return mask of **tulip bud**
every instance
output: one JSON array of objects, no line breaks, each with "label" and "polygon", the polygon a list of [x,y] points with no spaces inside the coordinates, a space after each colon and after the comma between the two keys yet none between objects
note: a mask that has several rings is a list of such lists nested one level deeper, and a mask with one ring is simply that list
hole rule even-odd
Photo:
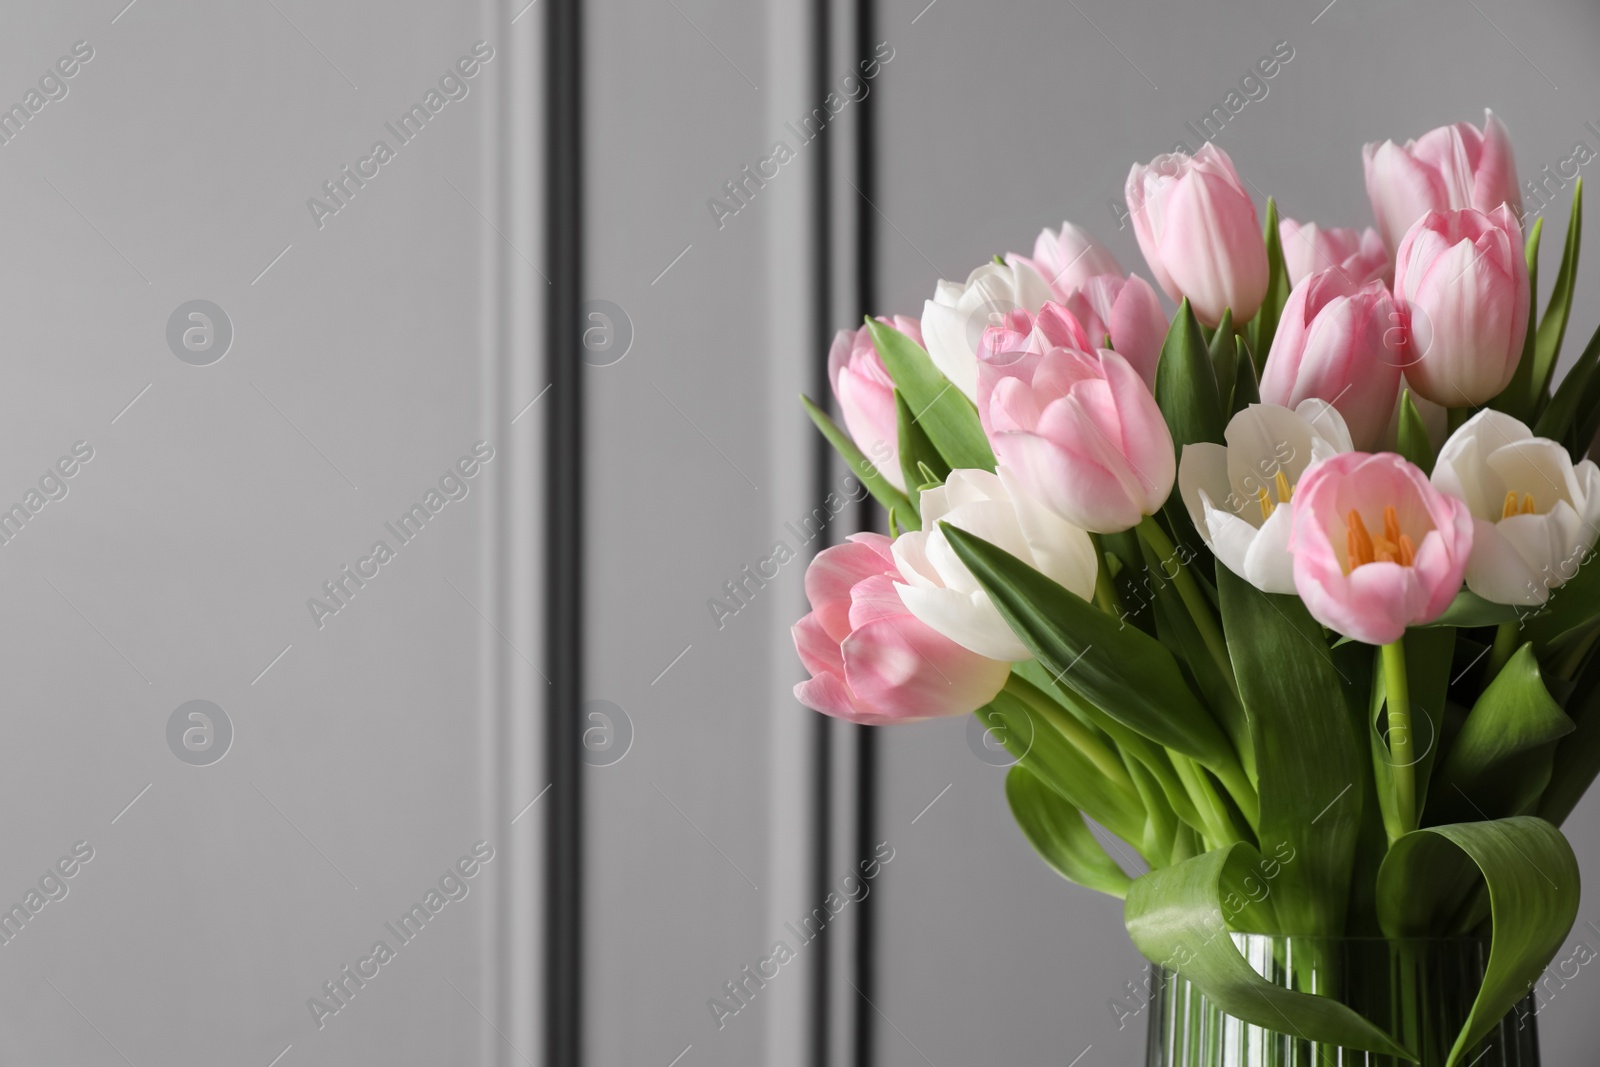
[{"label": "tulip bud", "polygon": [[1232,309],[1234,321],[1242,323],[1252,318],[1262,303],[1269,282],[1267,256],[1255,207],[1227,154],[1208,141],[1191,157],[1181,152],[1159,156],[1148,165],[1133,165],[1124,188],[1138,243],[1159,285],[1175,302],[1187,297],[1200,322],[1216,327],[1225,309]]},{"label": "tulip bud", "polygon": [[1356,449],[1373,449],[1381,442],[1395,404],[1406,351],[1398,311],[1389,292],[1380,280],[1358,284],[1337,267],[1307,276],[1290,292],[1261,378],[1260,395],[1262,402],[1293,409],[1306,399],[1320,399],[1332,405],[1343,415]]},{"label": "tulip bud", "polygon": [[[829,353],[828,366],[830,381],[848,433],[865,456],[885,479],[904,492],[905,486],[898,455],[898,425],[893,383],[873,343],[869,327],[864,325],[854,331],[841,330],[836,335]],[[879,317],[879,321],[894,328],[920,344],[922,339],[918,320],[896,314],[892,319]]]},{"label": "tulip bud", "polygon": [[1009,469],[1023,490],[1075,525],[1096,533],[1123,532],[1160,508],[1172,489],[1176,465],[1172,437],[1151,392],[1131,365],[1111,350],[1086,351],[1061,346],[1047,351],[1012,354],[980,366],[978,409],[998,461]]},{"label": "tulip bud", "polygon": [[1046,228],[1037,237],[1032,258],[1013,253],[1007,256],[1008,262],[1020,262],[1032,267],[1048,284],[1057,298],[1063,300],[1091,278],[1100,275],[1121,276],[1123,272],[1111,252],[1087,232],[1069,222],[1063,222],[1060,233]]},{"label": "tulip bud", "polygon": [[1387,248],[1375,229],[1369,227],[1360,232],[1347,228],[1322,228],[1313,222],[1303,223],[1287,217],[1280,220],[1280,241],[1289,282],[1292,288],[1310,274],[1336,267],[1357,283],[1377,279],[1389,283],[1393,265]]},{"label": "tulip bud", "polygon": [[1426,213],[1406,234],[1396,261],[1395,296],[1405,321],[1411,353],[1405,368],[1406,379],[1417,393],[1448,408],[1483,405],[1502,391],[1513,377],[1522,354],[1530,309],[1530,287],[1521,230],[1509,207],[1503,205],[1487,214],[1472,210]]},{"label": "tulip bud", "polygon": [[1011,673],[1009,663],[976,655],[926,625],[905,609],[895,584],[901,580],[886,536],[873,533],[853,534],[847,543],[825,549],[813,559],[805,575],[805,589],[813,610],[792,628],[797,651],[811,678],[795,687],[796,700],[814,710],[859,724],[880,725],[967,714],[990,702]]},{"label": "tulip bud", "polygon": [[921,325],[928,353],[936,367],[969,398],[976,398],[977,362],[976,353],[984,331],[1018,308],[1033,315],[1052,295],[1048,284],[1030,265],[1020,262],[1004,265],[989,262],[973,271],[964,284],[940,280],[933,299],[925,302]]},{"label": "tulip bud", "polygon": [[1380,234],[1388,248],[1394,251],[1413,224],[1429,211],[1456,211],[1470,208],[1487,214],[1504,204],[1520,219],[1521,201],[1510,140],[1505,126],[1486,108],[1483,130],[1465,122],[1438,128],[1401,146],[1391,141],[1366,145],[1363,151],[1367,189]]}]

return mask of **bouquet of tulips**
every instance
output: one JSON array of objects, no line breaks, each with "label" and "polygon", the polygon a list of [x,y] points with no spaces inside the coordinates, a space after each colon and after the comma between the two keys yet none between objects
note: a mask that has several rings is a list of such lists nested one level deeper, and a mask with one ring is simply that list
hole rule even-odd
[{"label": "bouquet of tulips", "polygon": [[[812,610],[793,629],[808,677],[795,696],[818,712],[873,726],[976,713],[1012,753],[1005,790],[1020,830],[1065,879],[1121,898],[1134,944],[1238,1019],[1321,1043],[1434,1063],[1392,1019],[1382,1027],[1326,990],[1271,983],[1242,956],[1233,934],[1396,939],[1474,935],[1489,951],[1470,1014],[1436,1061],[1456,1065],[1522,998],[1564,941],[1579,906],[1579,869],[1559,826],[1600,769],[1600,564],[1590,564],[1600,522],[1600,470],[1586,455],[1600,430],[1600,333],[1557,385],[1553,380],[1573,297],[1581,224],[1581,183],[1543,316],[1535,308],[1542,218],[1527,232],[1507,130],[1488,112],[1482,129],[1466,122],[1364,149],[1366,184],[1378,225],[1361,233],[1281,219],[1269,198],[1264,223],[1228,155],[1212,144],[1131,167],[1126,203],[1150,276],[1177,308],[1170,321],[1155,288],[1072,224],[937,288],[919,318],[873,319],[836,337],[828,365],[842,427],[808,400],[809,415],[886,511],[888,535],[865,531],[817,554],[804,578]],[[1145,866],[1133,871],[1113,859],[1086,819],[1126,842]]]}]

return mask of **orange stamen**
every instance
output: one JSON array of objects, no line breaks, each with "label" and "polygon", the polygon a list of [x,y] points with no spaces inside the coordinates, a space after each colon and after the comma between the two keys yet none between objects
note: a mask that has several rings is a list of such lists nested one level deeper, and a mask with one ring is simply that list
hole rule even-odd
[{"label": "orange stamen", "polygon": [[1270,517],[1275,508],[1265,487],[1258,487],[1258,502],[1261,512],[1263,521]]},{"label": "orange stamen", "polygon": [[1502,519],[1510,517],[1518,513],[1518,499],[1516,491],[1508,491],[1503,505],[1502,514]]},{"label": "orange stamen", "polygon": [[1375,536],[1369,533],[1359,513],[1352,509],[1347,516],[1347,557],[1349,569],[1373,562],[1397,563],[1403,566],[1413,566],[1416,554],[1415,545],[1410,536],[1401,532],[1396,507],[1388,506],[1384,508],[1384,529],[1381,535]]},{"label": "orange stamen", "polygon": [[1347,556],[1351,570],[1362,564],[1373,562],[1375,558],[1373,542],[1358,512],[1353,509],[1347,514]]},{"label": "orange stamen", "polygon": [[1521,514],[1533,514],[1535,510],[1534,500],[1531,494],[1525,493],[1522,500]]}]

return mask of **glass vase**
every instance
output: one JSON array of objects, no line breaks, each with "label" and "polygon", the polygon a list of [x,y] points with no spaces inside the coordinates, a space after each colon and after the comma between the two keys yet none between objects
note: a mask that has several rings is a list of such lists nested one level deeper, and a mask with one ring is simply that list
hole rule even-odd
[{"label": "glass vase", "polygon": [[[1488,955],[1488,943],[1468,938],[1400,940],[1373,938],[1328,939],[1232,934],[1235,943],[1256,972],[1277,986],[1336,997],[1418,1054],[1421,1067],[1443,1067],[1478,992]],[[1403,1067],[1409,1062],[1397,1057],[1317,1043],[1295,1034],[1287,1025],[1285,1033],[1248,1023],[1225,1013],[1185,979],[1163,968],[1151,967],[1147,1067]],[[1464,1067],[1537,1067],[1539,1060],[1533,998],[1531,993],[1457,1061]]]}]

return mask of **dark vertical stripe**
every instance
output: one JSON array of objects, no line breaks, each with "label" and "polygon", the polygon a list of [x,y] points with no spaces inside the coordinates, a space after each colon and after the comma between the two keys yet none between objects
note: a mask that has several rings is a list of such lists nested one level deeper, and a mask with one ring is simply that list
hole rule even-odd
[{"label": "dark vertical stripe", "polygon": [[582,550],[583,401],[580,321],[583,283],[582,230],[582,45],[580,0],[546,0],[545,83],[546,258],[549,274],[545,358],[553,401],[546,406],[546,573],[545,662],[549,679],[545,742],[550,795],[546,808],[544,947],[544,1011],[545,1063],[562,1067],[580,1067],[582,1008],[582,809],[580,752],[583,657]]},{"label": "dark vertical stripe", "polygon": [[[855,116],[854,181],[859,190],[854,230],[854,275],[856,287],[856,317],[877,314],[877,237],[875,204],[878,198],[876,142],[878,93],[870,90],[860,101]],[[877,968],[876,893],[868,893],[857,903],[851,964],[857,995],[852,1002],[851,1061],[854,1067],[869,1067],[873,1063],[876,1033]],[[855,818],[853,852],[857,862],[871,859],[877,835],[879,759],[877,727],[856,726]],[[854,0],[853,50],[859,63],[871,61],[876,40],[876,0]],[[859,526],[865,530],[878,527],[878,510],[870,496],[861,501]]]},{"label": "dark vertical stripe", "polygon": [[[812,289],[813,312],[812,345],[815,355],[813,393],[824,404],[830,393],[826,356],[833,331],[831,299],[832,264],[832,154],[828,125],[813,138]],[[813,763],[811,869],[809,907],[821,906],[828,892],[832,849],[833,791],[832,718],[815,714],[811,725]],[[827,1067],[830,1059],[832,978],[831,925],[825,926],[816,939],[810,990],[810,1062],[813,1067]],[[811,69],[807,94],[820,106],[828,91],[831,32],[830,0],[812,0]],[[830,488],[832,452],[825,440],[814,434],[813,501],[825,501]]]}]

